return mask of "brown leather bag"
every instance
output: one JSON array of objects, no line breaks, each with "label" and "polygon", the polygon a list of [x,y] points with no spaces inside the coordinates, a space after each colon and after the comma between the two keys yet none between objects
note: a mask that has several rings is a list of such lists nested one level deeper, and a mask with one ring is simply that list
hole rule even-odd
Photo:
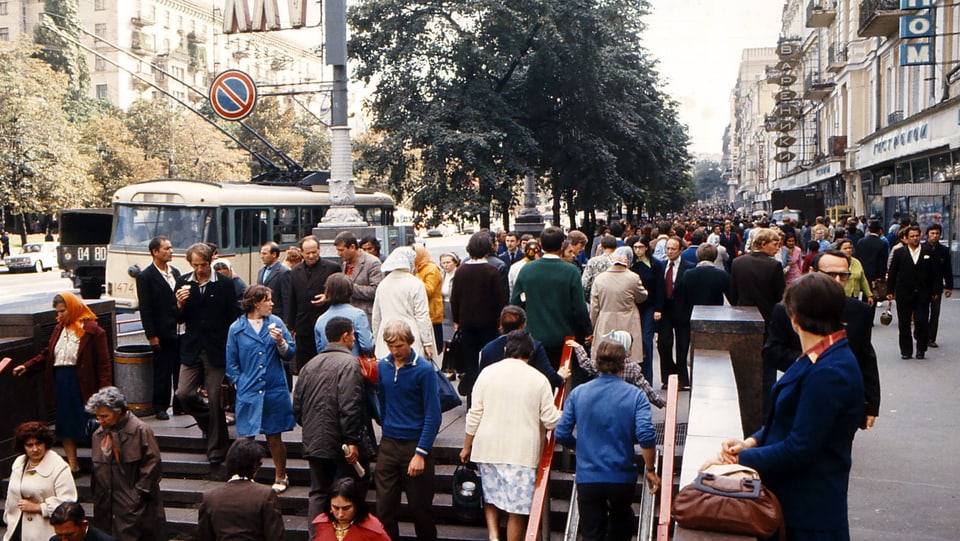
[{"label": "brown leather bag", "polygon": [[735,465],[712,466],[705,471],[699,473],[695,481],[680,490],[674,501],[672,513],[677,523],[684,528],[768,538],[779,530],[781,539],[786,539],[781,507],[775,495],[762,485],[757,472],[750,467]]}]

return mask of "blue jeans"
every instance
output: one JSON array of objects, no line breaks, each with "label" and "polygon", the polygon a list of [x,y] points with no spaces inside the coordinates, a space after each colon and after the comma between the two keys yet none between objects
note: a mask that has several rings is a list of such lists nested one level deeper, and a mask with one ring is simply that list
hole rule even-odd
[{"label": "blue jeans", "polygon": [[[654,318],[654,310],[651,306],[640,310],[642,333],[642,349],[643,353],[642,368],[642,373],[648,382],[653,382],[653,368],[652,363],[654,338],[656,330]],[[634,358],[633,361],[638,361]]]}]

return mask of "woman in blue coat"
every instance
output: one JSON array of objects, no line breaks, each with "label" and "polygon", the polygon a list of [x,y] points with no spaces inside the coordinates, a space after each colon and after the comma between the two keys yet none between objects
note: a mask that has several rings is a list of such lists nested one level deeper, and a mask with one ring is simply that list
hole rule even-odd
[{"label": "woman in blue coat", "polygon": [[280,318],[272,315],[273,302],[270,288],[262,285],[253,285],[246,289],[242,302],[243,314],[230,327],[227,342],[226,376],[237,389],[236,412],[236,426],[239,437],[253,438],[262,433],[266,435],[267,442],[276,470],[276,480],[272,488],[279,493],[285,491],[289,484],[286,473],[286,451],[281,436],[282,432],[294,429],[295,423],[283,360],[290,361],[295,355],[293,339]]},{"label": "woman in blue coat", "polygon": [[782,507],[789,540],[845,541],[850,540],[847,509],[847,495],[851,461],[852,442],[864,415],[864,390],[861,373],[855,357],[849,347],[841,317],[844,305],[844,290],[838,281],[819,273],[809,273],[800,277],[787,288],[783,303],[800,338],[804,353],[785,373],[773,388],[773,404],[764,427],[744,441],[730,440],[723,444],[717,463],[740,463],[758,471],[763,482],[778,498]]}]

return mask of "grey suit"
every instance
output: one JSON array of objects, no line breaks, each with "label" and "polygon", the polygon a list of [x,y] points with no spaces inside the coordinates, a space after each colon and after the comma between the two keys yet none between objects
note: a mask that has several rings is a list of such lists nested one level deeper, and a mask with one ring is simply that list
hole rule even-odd
[{"label": "grey suit", "polygon": [[361,250],[353,267],[352,272],[348,273],[347,264],[341,261],[341,271],[353,282],[353,293],[351,304],[367,313],[368,321],[371,317],[376,289],[382,280],[381,262],[375,257]]},{"label": "grey suit", "polygon": [[[267,267],[263,267],[258,271],[257,284],[264,285],[270,288],[272,292],[273,305],[273,309],[272,313],[282,319],[286,317],[286,309],[289,305],[290,287],[290,270],[278,260],[274,265],[265,281],[263,276]],[[284,321],[288,328],[290,327],[290,321]]]}]

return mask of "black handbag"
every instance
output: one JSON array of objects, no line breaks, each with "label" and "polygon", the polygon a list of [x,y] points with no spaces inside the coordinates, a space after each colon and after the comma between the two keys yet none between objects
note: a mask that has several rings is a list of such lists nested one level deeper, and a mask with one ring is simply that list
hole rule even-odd
[{"label": "black handbag", "polygon": [[456,330],[450,341],[447,345],[443,354],[443,368],[447,370],[451,370],[457,373],[463,373],[464,369],[462,334],[460,330]]},{"label": "black handbag", "polygon": [[462,522],[472,523],[482,521],[484,516],[481,479],[475,463],[459,464],[453,475],[452,482],[452,502],[456,518]]}]

